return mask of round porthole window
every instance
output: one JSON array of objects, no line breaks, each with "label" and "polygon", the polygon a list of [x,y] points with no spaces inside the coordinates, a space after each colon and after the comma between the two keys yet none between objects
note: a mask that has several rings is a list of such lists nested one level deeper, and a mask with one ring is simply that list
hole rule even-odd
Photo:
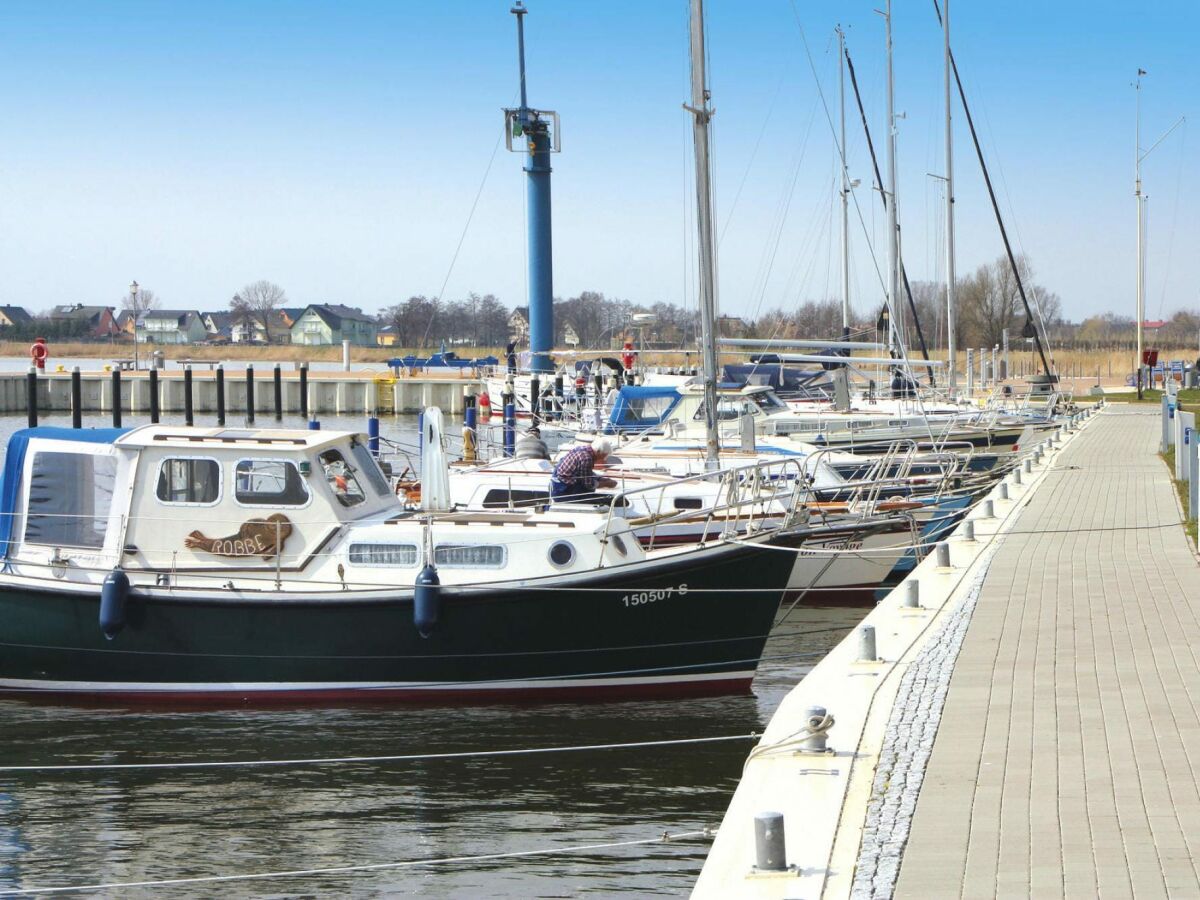
[{"label": "round porthole window", "polygon": [[613,546],[619,554],[620,556],[624,557],[628,555],[628,550],[624,541],[620,535],[612,535],[610,538]]},{"label": "round porthole window", "polygon": [[576,552],[574,546],[570,543],[566,541],[557,541],[550,547],[548,556],[551,563],[558,568],[564,568],[571,565],[575,561]]}]

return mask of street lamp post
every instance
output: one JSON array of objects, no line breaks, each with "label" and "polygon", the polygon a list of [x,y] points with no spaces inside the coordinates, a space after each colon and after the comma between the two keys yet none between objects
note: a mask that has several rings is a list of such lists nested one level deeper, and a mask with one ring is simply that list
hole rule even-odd
[{"label": "street lamp post", "polygon": [[138,303],[139,283],[135,280],[131,282],[129,290],[131,298],[130,310],[134,323],[134,367],[135,371],[139,368],[138,351],[138,336],[137,332],[138,320]]}]

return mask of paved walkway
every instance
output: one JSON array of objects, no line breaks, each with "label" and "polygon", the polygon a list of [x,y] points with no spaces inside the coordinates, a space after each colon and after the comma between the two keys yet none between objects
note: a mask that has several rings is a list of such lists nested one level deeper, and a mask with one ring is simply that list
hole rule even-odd
[{"label": "paved walkway", "polygon": [[1179,522],[1180,514],[1166,467],[1157,456],[1158,411],[1116,405],[1104,413],[1069,445],[992,561],[954,673],[916,809],[895,892],[898,897],[1200,897],[1200,570]]}]

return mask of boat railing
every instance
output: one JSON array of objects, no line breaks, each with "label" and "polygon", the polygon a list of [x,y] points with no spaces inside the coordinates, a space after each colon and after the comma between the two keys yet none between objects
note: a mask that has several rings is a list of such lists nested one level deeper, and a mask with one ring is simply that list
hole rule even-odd
[{"label": "boat railing", "polygon": [[[602,536],[606,549],[615,523],[632,527],[649,550],[663,542],[662,533],[668,526],[686,523],[699,528],[699,535],[693,538],[700,544],[733,535],[788,528],[803,521],[811,494],[804,460],[789,458],[760,462],[677,478],[660,484],[628,489],[613,494]],[[690,506],[681,508],[676,504],[681,488],[689,484],[718,485],[715,501],[697,508]],[[630,518],[623,512],[631,507],[650,510],[645,516]],[[696,521],[702,515],[702,524]]]}]

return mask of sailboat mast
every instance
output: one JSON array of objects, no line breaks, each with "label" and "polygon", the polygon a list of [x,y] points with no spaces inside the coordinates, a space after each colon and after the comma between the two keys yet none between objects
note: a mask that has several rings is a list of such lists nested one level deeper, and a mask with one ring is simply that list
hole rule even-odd
[{"label": "sailboat mast", "polygon": [[884,14],[886,25],[887,97],[888,138],[887,143],[888,183],[886,191],[888,239],[889,288],[893,342],[903,357],[904,333],[904,311],[900,301],[900,255],[897,204],[896,147],[896,119],[894,105],[893,42],[891,0],[888,0]]},{"label": "sailboat mast", "polygon": [[1135,197],[1137,217],[1136,264],[1136,382],[1138,398],[1143,396],[1143,376],[1144,342],[1143,324],[1145,319],[1144,304],[1144,214],[1140,168],[1142,157],[1140,145],[1140,85],[1144,70],[1138,68],[1135,84]]},{"label": "sailboat mast", "polygon": [[948,389],[951,399],[956,395],[956,268],[954,234],[954,201],[952,114],[952,82],[950,43],[950,0],[944,0],[943,24],[944,40],[944,71],[945,142],[946,290],[948,350]]},{"label": "sailboat mast", "polygon": [[691,104],[685,106],[693,117],[699,261],[699,296],[706,427],[706,468],[712,471],[719,467],[719,448],[716,387],[719,375],[716,342],[715,292],[715,247],[713,221],[710,152],[710,126],[712,111],[708,104],[710,96],[706,83],[703,0],[690,0],[690,19]]},{"label": "sailboat mast", "polygon": [[848,208],[850,187],[846,159],[845,67],[844,33],[839,24],[837,30],[839,49],[840,146],[839,151],[841,174],[841,222],[842,312],[843,340],[849,337],[851,315],[849,273],[849,221]]}]

